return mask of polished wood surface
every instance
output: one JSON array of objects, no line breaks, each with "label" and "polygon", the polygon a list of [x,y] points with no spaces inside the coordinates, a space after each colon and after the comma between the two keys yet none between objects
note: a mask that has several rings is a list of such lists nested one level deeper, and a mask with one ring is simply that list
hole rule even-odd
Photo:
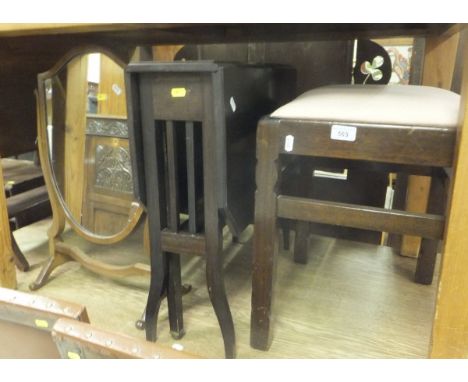
[{"label": "polished wood surface", "polygon": [[99,96],[98,97],[98,114],[103,115],[127,117],[124,75],[124,69],[112,59],[104,54],[100,54],[100,81],[98,91]]},{"label": "polished wood surface", "polygon": [[[455,66],[458,44],[460,37],[460,33],[458,32],[448,36],[427,37],[425,47],[425,53],[422,76],[422,85],[428,86],[432,86],[450,90]],[[406,210],[414,212],[423,212],[426,210],[429,196],[430,182],[430,177],[413,176],[409,176],[407,193]],[[405,256],[417,257],[421,243],[421,238],[413,236],[404,235],[402,239],[401,248],[401,254]]]},{"label": "polished wood surface", "polygon": [[[88,68],[88,56],[84,55],[69,62],[63,69],[66,81],[63,85],[65,89],[65,115],[64,138],[64,142],[50,142],[54,145],[64,145],[63,184],[59,189],[66,205],[75,221],[80,225],[82,220],[82,211],[84,192],[85,173],[84,169],[85,157],[85,138],[88,84],[87,80]],[[56,172],[55,165],[62,166],[59,160],[54,160],[52,171]],[[54,108],[52,113],[61,111]],[[57,94],[53,94],[53,99]]]},{"label": "polished wood surface", "polygon": [[[352,123],[360,132],[359,144],[350,145],[342,141],[333,141],[333,145],[329,144],[330,140],[330,131],[332,122],[313,121],[296,119],[273,119],[269,120],[270,125],[278,124],[280,131],[279,139],[284,142],[287,135],[300,136],[301,139],[294,138],[294,153],[298,155],[311,155],[320,157],[382,162],[389,164],[396,164],[420,166],[450,166],[453,159],[453,150],[455,138],[455,129],[436,127],[425,128],[415,127],[412,134],[408,134],[408,126],[394,125],[379,125]],[[279,152],[283,154],[288,153],[282,145]]]},{"label": "polished wood surface", "polygon": [[405,233],[410,233],[417,234],[423,237],[441,239],[443,234],[444,224],[444,220],[442,216],[408,212],[404,211],[395,211],[390,215],[388,209],[382,208],[362,206],[358,206],[351,204],[332,202],[324,202],[320,200],[280,195],[277,199],[277,213],[279,217],[295,220],[300,220],[318,222],[325,224],[341,225],[384,232]]},{"label": "polished wood surface", "polygon": [[[0,36],[6,36],[11,37],[16,36],[57,34],[70,33],[86,33],[98,31],[102,32],[106,31],[125,30],[132,29],[132,24],[116,24],[108,23],[110,24],[94,23],[2,23],[0,26]],[[144,26],[140,24],[133,24],[133,28],[141,28]]]},{"label": "polished wood surface", "polygon": [[[264,38],[268,32],[278,33],[277,27],[279,26],[286,31],[293,34],[312,32],[319,36],[324,33],[340,34],[353,32],[357,35],[371,36],[376,35],[390,36],[399,35],[404,36],[408,34],[419,34],[431,31],[439,32],[449,28],[451,24],[397,24],[342,24],[337,28],[328,24],[264,24],[256,26],[252,24],[198,24],[199,32],[211,31],[211,38],[218,38],[222,33],[231,32],[234,36],[226,36],[232,39],[242,37],[242,30],[246,34],[256,31]],[[158,24],[140,23],[136,24],[122,23],[29,23],[2,23],[0,27],[0,36],[7,36],[12,37],[16,36],[50,34],[104,32],[138,30],[159,30],[183,32],[187,33],[198,27],[193,24],[184,24],[180,23],[174,24],[162,23]]]},{"label": "polished wood surface", "polygon": [[446,229],[445,243],[443,251],[444,255],[442,262],[442,268],[438,292],[432,337],[432,347],[430,353],[431,358],[468,358],[468,303],[468,278],[467,274],[468,266],[468,258],[467,254],[468,242],[467,227],[468,205],[466,201],[466,192],[468,188],[468,67],[468,45],[465,45],[463,54],[464,70],[461,105],[462,109],[457,141],[457,153],[453,175],[453,184],[451,192],[451,200]]},{"label": "polished wood surface", "polygon": [[[278,253],[278,240],[274,240],[278,233],[276,214],[277,202],[276,203],[279,163],[279,133],[277,124],[269,126],[265,121],[261,121],[257,130],[257,146],[256,151],[257,161],[256,174],[255,211],[254,219],[255,232],[262,231],[265,235],[254,235],[253,252]],[[275,298],[275,289],[277,269],[277,261],[270,256],[254,256],[252,264],[252,297],[251,326],[251,346],[258,349],[265,349],[271,346],[272,338],[272,318],[271,311]]]}]

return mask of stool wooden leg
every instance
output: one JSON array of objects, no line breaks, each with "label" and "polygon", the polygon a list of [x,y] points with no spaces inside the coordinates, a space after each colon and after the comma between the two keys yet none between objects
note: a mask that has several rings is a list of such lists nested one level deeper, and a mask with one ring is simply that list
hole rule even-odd
[{"label": "stool wooden leg", "polygon": [[415,275],[415,282],[418,283],[428,285],[432,284],[434,272],[439,241],[438,240],[422,239],[421,244],[419,255],[417,262],[416,270]]},{"label": "stool wooden leg", "polygon": [[[432,284],[434,272],[438,248],[439,240],[428,239],[424,238],[421,242],[420,252],[418,257],[415,275],[415,282],[422,284],[428,285]],[[445,197],[443,181],[440,177],[432,177],[428,205],[428,213],[437,214],[444,214],[445,208]]]},{"label": "stool wooden leg", "polygon": [[308,258],[307,260],[308,250],[308,240],[310,229],[309,222],[299,221],[296,224],[296,231],[294,245],[294,262],[301,264],[307,264]]},{"label": "stool wooden leg", "polygon": [[[301,221],[296,221],[296,231],[294,245],[294,262],[301,264],[307,264],[308,258],[308,239],[310,231],[310,226],[309,222]],[[303,161],[299,161],[298,166],[299,164],[298,172],[293,180],[294,194],[298,196],[312,197],[312,183],[311,179],[312,169],[310,165]]]},{"label": "stool wooden leg", "polygon": [[283,249],[285,250],[289,250],[290,246],[290,230],[291,232],[290,225],[290,221],[286,219],[281,219],[279,224],[280,224],[282,230],[283,244]]},{"label": "stool wooden leg", "polygon": [[276,269],[276,259],[278,250],[276,204],[278,173],[278,128],[276,124],[267,125],[261,122],[257,132],[257,157],[256,180],[257,188],[255,196],[255,207],[253,253],[252,305],[251,316],[251,327],[250,344],[254,349],[267,350],[271,343],[271,323],[274,280]]}]

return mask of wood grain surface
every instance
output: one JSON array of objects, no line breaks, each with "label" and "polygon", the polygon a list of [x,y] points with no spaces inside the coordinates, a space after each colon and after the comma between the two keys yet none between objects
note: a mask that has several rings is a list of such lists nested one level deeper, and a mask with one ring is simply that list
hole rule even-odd
[{"label": "wood grain surface", "polygon": [[468,279],[467,275],[468,263],[467,251],[468,245],[468,237],[467,233],[468,225],[468,203],[466,203],[466,191],[468,187],[468,68],[468,46],[464,46],[464,68],[462,92],[462,109],[460,126],[458,134],[457,153],[452,182],[451,199],[446,227],[446,233],[440,283],[438,289],[437,306],[434,321],[431,355],[432,358],[468,358]]},{"label": "wood grain surface", "polygon": [[5,195],[3,191],[3,175],[2,166],[0,166],[0,184],[2,185],[0,195],[0,286],[10,288],[16,288],[16,274],[15,265],[13,259],[13,251],[12,247],[10,227],[8,219],[7,209]]}]

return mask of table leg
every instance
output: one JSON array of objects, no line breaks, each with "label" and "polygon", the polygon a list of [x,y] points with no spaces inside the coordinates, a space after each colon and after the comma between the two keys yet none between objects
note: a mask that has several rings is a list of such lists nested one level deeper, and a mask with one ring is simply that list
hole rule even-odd
[{"label": "table leg", "polygon": [[[235,331],[232,317],[226,293],[224,282],[222,236],[222,232],[223,220],[220,211],[219,201],[218,180],[220,176],[217,164],[218,162],[218,152],[219,148],[217,142],[218,126],[215,122],[212,108],[207,106],[205,114],[205,119],[203,123],[203,165],[204,199],[205,232],[206,248],[206,277],[209,296],[219,323],[224,341],[225,353],[225,358],[235,358],[236,352]],[[205,87],[205,105],[211,105],[213,104],[211,87],[208,83]]]},{"label": "table leg", "polygon": [[267,350],[271,343],[272,302],[273,298],[274,281],[276,270],[276,258],[278,251],[278,235],[276,211],[276,196],[279,170],[278,155],[278,126],[274,124],[267,124],[260,122],[257,134],[257,159],[256,180],[257,188],[255,198],[254,236],[253,245],[253,270],[252,293],[251,328],[250,344],[254,349]]},{"label": "table leg", "polygon": [[181,282],[181,277],[180,254],[166,253],[167,265],[167,288],[168,310],[170,325],[170,331],[173,338],[178,339],[182,338],[185,334],[183,318],[183,313],[182,298],[183,290]]},{"label": "table leg", "polygon": [[150,341],[156,341],[157,337],[157,320],[165,284],[166,268],[165,256],[162,250],[161,239],[161,229],[167,220],[165,205],[166,196],[165,192],[164,171],[163,132],[161,128],[155,126],[151,101],[151,83],[147,81],[142,81],[140,89],[140,99],[142,103],[142,115],[143,149],[145,153],[144,162],[144,168],[146,188],[148,224],[150,233],[149,244],[150,242],[150,256],[151,270],[150,285],[146,308],[145,321],[146,339]]},{"label": "table leg", "polygon": [[[437,254],[440,240],[437,240],[425,238],[421,240],[421,245],[416,267],[415,278],[415,282],[427,285],[432,284],[434,273]],[[444,179],[439,177],[432,177],[429,196],[428,210],[427,212],[431,214],[445,215],[445,204],[446,200],[444,183]]]}]

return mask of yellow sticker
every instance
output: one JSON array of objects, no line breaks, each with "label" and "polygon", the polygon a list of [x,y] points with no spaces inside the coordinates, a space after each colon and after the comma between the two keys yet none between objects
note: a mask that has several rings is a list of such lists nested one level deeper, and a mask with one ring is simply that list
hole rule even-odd
[{"label": "yellow sticker", "polygon": [[71,351],[70,350],[67,354],[68,359],[81,359],[80,355],[77,353]]},{"label": "yellow sticker", "polygon": [[35,321],[35,325],[40,328],[48,328],[49,326],[48,322],[45,320],[40,319],[36,319]]},{"label": "yellow sticker", "polygon": [[10,180],[9,181],[8,180],[6,184],[8,185],[12,185],[16,183],[15,182],[14,180]]},{"label": "yellow sticker", "polygon": [[171,91],[171,95],[173,98],[177,98],[184,97],[186,96],[187,92],[186,88],[172,88]]},{"label": "yellow sticker", "polygon": [[97,96],[97,100],[100,101],[106,101],[108,97],[106,93],[98,93]]}]

